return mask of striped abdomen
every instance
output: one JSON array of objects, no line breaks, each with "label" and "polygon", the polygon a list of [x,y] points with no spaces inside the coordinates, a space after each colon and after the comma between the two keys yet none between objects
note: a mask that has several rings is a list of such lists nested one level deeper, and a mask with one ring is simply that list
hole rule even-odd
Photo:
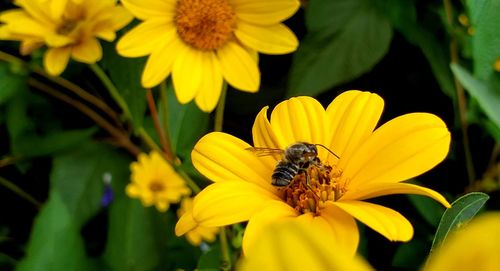
[{"label": "striped abdomen", "polygon": [[299,166],[293,163],[286,161],[282,160],[277,164],[272,175],[272,185],[277,186],[287,186],[293,179],[298,173],[299,169]]}]

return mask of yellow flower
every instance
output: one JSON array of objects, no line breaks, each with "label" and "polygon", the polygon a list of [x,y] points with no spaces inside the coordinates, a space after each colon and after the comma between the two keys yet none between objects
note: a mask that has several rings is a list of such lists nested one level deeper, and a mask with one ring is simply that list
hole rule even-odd
[{"label": "yellow flower", "polygon": [[[212,242],[216,239],[216,235],[219,231],[219,227],[207,227],[199,226],[186,233],[186,238],[191,244],[195,246],[199,246],[202,241]],[[181,207],[177,210],[177,214],[180,218],[183,214],[188,218],[192,219],[192,206],[193,208],[192,198],[184,198],[181,202]]]},{"label": "yellow flower", "polygon": [[28,54],[45,44],[48,48],[44,55],[44,68],[50,75],[58,75],[64,71],[70,58],[83,63],[94,63],[102,58],[102,49],[97,38],[111,41],[115,39],[115,32],[130,22],[134,17],[124,8],[116,5],[116,0],[18,0],[14,2],[20,9],[9,10],[0,14],[0,22],[5,24],[0,26],[0,39],[21,41],[20,50],[22,54]]},{"label": "yellow flower", "polygon": [[269,54],[283,54],[295,51],[299,43],[293,32],[281,23],[295,13],[299,6],[298,0],[282,0],[276,1],[258,0],[122,0],[124,6],[143,22],[122,37],[117,44],[117,49],[120,54],[127,57],[149,56],[142,75],[142,85],[147,88],[155,87],[171,73],[177,99],[184,104],[194,99],[197,105],[204,111],[212,111],[220,97],[223,79],[239,90],[250,92],[257,92],[260,82],[260,76],[257,61],[257,52]]},{"label": "yellow flower", "polygon": [[131,172],[131,181],[126,188],[126,194],[132,198],[139,198],[144,206],[147,207],[154,205],[160,211],[167,211],[170,203],[178,203],[182,196],[190,195],[190,190],[186,185],[185,181],[175,171],[161,156],[158,152],[153,151],[149,156],[143,153],[138,156],[138,162],[134,162],[130,164]]},{"label": "yellow flower", "polygon": [[317,147],[321,165],[308,167],[308,178],[299,173],[288,187],[278,187],[271,185],[271,176],[281,156],[258,156],[247,149],[252,146],[235,137],[224,133],[211,133],[200,139],[192,152],[192,161],[196,168],[209,179],[215,182],[207,187],[194,198],[193,220],[181,218],[176,226],[176,234],[181,235],[197,225],[210,227],[221,226],[249,220],[243,239],[243,249],[253,242],[267,223],[289,217],[296,217],[308,221],[311,230],[320,232],[332,242],[340,243],[354,253],[360,237],[354,217],[392,241],[406,241],[412,238],[413,228],[407,219],[394,210],[362,200],[389,194],[418,194],[431,197],[445,206],[450,206],[444,197],[435,191],[416,185],[402,182],[430,170],[447,156],[450,143],[450,134],[444,122],[437,116],[426,113],[412,113],[395,118],[374,130],[383,109],[383,101],[378,95],[367,92],[347,91],[337,97],[325,110],[319,102],[309,97],[292,98],[277,105],[268,121],[267,116],[267,107],[263,108],[257,116],[252,130],[254,146],[277,149],[284,149],[297,142],[306,142],[323,145],[340,157],[340,160],[323,148]]},{"label": "yellow flower", "polygon": [[346,251],[341,247],[334,243],[329,243],[322,233],[310,230],[306,224],[300,221],[288,219],[283,221],[273,223],[264,229],[258,240],[248,251],[239,264],[237,270],[244,271],[259,270],[265,267],[265,270],[273,270],[277,271],[282,270],[292,271],[311,270],[354,270],[358,271],[369,270],[373,270],[366,261],[360,257],[351,255],[351,251]]},{"label": "yellow flower", "polygon": [[500,259],[499,255],[500,249],[500,212],[497,211],[484,214],[473,220],[450,235],[436,252],[431,255],[427,265],[423,270],[427,271],[450,270],[466,270],[489,271],[500,270]]}]

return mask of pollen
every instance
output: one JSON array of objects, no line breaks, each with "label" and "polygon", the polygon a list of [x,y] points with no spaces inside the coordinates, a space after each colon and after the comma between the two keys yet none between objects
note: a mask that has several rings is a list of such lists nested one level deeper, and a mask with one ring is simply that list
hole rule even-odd
[{"label": "pollen", "polygon": [[233,32],[236,27],[236,15],[232,7],[227,0],[179,0],[177,3],[175,19],[174,19],[179,36],[185,43],[199,50],[214,50],[220,48],[233,38]]},{"label": "pollen", "polygon": [[297,175],[287,187],[281,190],[281,196],[283,200],[297,211],[303,214],[307,213],[311,213],[314,215],[320,215],[322,209],[326,206],[327,202],[333,202],[339,199],[345,192],[345,181],[342,180],[342,170],[336,166],[332,166],[321,164],[319,166],[313,165],[308,168],[306,172]]}]

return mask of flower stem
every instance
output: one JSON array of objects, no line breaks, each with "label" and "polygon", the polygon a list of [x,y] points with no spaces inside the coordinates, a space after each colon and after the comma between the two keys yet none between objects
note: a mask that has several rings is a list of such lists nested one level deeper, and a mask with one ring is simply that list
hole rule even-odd
[{"label": "flower stem", "polygon": [[111,80],[98,64],[94,63],[89,65],[91,69],[94,73],[101,81],[104,85],[110,94],[122,110],[127,120],[132,120],[132,116],[127,104],[123,97],[121,95],[116,87]]},{"label": "flower stem", "polygon": [[22,198],[33,204],[38,210],[42,204],[39,202],[33,197],[16,185],[12,182],[2,177],[0,177],[0,184],[13,192]]},{"label": "flower stem", "polygon": [[201,190],[197,184],[192,180],[186,172],[179,168],[176,168],[176,170],[186,182],[186,184],[190,187],[194,194],[198,194]]},{"label": "flower stem", "polygon": [[28,78],[28,84],[52,96],[69,104],[81,112],[86,115],[91,119],[99,126],[108,132],[116,140],[118,145],[125,148],[132,154],[136,156],[141,152],[140,148],[132,143],[129,138],[128,135],[123,133],[123,132],[112,125],[109,122],[87,106],[79,101],[74,99],[67,95],[59,92],[51,87],[33,78]]},{"label": "flower stem", "polygon": [[227,241],[226,227],[221,227],[220,234],[220,240],[222,256],[222,262],[220,268],[220,270],[231,270],[232,263],[231,260],[231,256],[229,252],[228,239]]},{"label": "flower stem", "polygon": [[175,158],[170,148],[170,145],[166,136],[163,129],[162,128],[159,120],[155,102],[152,93],[151,89],[147,89],[146,93],[148,105],[150,110],[154,125],[160,139],[160,142],[168,162],[172,164],[174,163]]},{"label": "flower stem", "polygon": [[214,131],[222,131],[223,125],[223,120],[224,114],[225,104],[227,89],[227,84],[225,81],[222,87],[221,94],[216,110],[215,114]]},{"label": "flower stem", "polygon": [[171,152],[175,154],[175,150],[171,143],[170,138],[169,128],[168,109],[169,108],[168,103],[168,98],[166,81],[162,81],[160,85],[160,101],[162,110],[161,115],[162,122],[162,126],[168,146],[170,146]]},{"label": "flower stem", "polygon": [[[475,179],[475,172],[470,148],[468,132],[467,115],[467,110],[465,94],[463,87],[454,75],[454,81],[458,104],[459,115],[462,135],[462,141],[464,152],[469,184],[473,183]],[[446,15],[447,21],[450,31],[450,53],[451,63],[457,63],[458,65],[459,60],[458,43],[455,35],[453,30],[453,7],[450,0],[443,0],[443,3]]]},{"label": "flower stem", "polygon": [[48,75],[44,70],[36,66],[30,65],[21,59],[6,53],[0,50],[0,60],[20,65],[29,69],[35,73],[63,87],[72,92],[84,100],[90,103],[101,110],[118,123],[118,114],[104,102],[100,99],[70,81],[58,76],[56,77]]}]

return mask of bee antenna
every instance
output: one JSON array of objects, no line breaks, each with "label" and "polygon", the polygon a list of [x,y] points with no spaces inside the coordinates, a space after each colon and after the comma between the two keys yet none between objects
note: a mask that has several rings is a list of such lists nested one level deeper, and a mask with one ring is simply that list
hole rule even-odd
[{"label": "bee antenna", "polygon": [[325,146],[321,144],[315,144],[316,146],[320,146],[327,150],[329,152],[333,155],[339,159],[341,158],[337,155],[335,153]]}]

